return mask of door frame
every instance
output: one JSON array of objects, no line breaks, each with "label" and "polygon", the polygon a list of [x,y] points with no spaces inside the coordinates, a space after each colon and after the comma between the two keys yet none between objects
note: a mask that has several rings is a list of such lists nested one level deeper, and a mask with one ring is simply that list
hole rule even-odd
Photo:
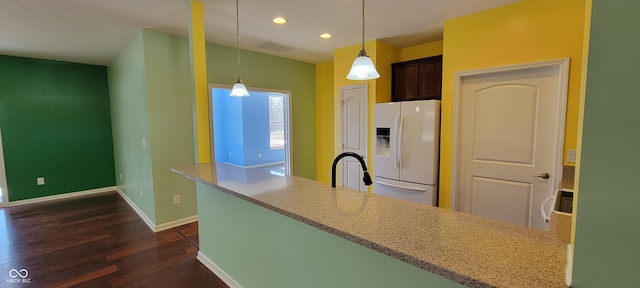
[{"label": "door frame", "polygon": [[[361,123],[361,128],[364,133],[364,138],[365,140],[363,157],[366,163],[369,156],[368,153],[368,145],[369,141],[368,137],[368,133],[369,99],[368,83],[364,83],[362,84],[348,85],[344,86],[340,86],[339,103],[340,110],[339,117],[339,126],[340,136],[339,149],[340,153],[344,152],[345,142],[346,139],[344,134],[343,123],[344,119],[343,114],[344,113],[343,108],[344,99],[343,98],[344,94],[343,91],[345,90],[359,88],[364,88],[365,92],[364,103],[364,110],[363,108],[365,122]],[[339,166],[341,170],[338,185],[344,186],[343,179],[345,177],[340,177],[343,175],[344,169],[342,169],[342,161],[340,161]],[[368,189],[366,185],[364,189]]]},{"label": "door frame", "polygon": [[461,161],[460,157],[461,151],[461,143],[460,138],[462,117],[461,113],[462,105],[462,88],[463,80],[468,77],[514,72],[544,68],[550,68],[557,69],[559,82],[558,93],[558,118],[556,134],[556,142],[555,153],[556,165],[554,175],[559,176],[554,178],[555,183],[551,183],[557,188],[561,187],[563,165],[564,143],[568,87],[570,58],[561,58],[552,60],[495,67],[456,72],[454,74],[453,113],[452,121],[451,168],[450,191],[450,210],[460,211],[461,206],[459,202],[459,189]]}]

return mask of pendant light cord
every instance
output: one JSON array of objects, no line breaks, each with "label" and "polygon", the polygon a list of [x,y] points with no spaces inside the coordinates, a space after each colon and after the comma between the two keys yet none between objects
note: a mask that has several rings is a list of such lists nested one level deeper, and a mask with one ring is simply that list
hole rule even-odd
[{"label": "pendant light cord", "polygon": [[238,79],[240,79],[240,58],[239,39],[239,7],[238,0],[236,0],[236,35],[237,59],[237,67]]},{"label": "pendant light cord", "polygon": [[363,0],[362,3],[362,49],[360,50],[365,50],[365,13],[365,0]]}]

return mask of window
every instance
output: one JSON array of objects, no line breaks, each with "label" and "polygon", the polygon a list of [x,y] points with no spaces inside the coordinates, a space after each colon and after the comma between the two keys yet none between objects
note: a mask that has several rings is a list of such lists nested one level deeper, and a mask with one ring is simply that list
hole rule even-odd
[{"label": "window", "polygon": [[269,94],[269,116],[270,138],[270,146],[271,150],[284,149],[285,139],[284,118],[285,120],[284,113],[285,112],[284,105],[284,95],[280,94]]}]

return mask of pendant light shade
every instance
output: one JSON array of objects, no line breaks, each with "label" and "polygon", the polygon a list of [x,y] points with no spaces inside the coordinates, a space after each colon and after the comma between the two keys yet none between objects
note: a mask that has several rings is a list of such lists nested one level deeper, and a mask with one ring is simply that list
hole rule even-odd
[{"label": "pendant light shade", "polygon": [[367,80],[376,79],[380,77],[380,76],[375,67],[371,59],[367,55],[365,50],[363,49],[356,58],[353,63],[349,73],[347,76],[347,79],[352,80]]},{"label": "pendant light shade", "polygon": [[240,61],[239,38],[239,9],[238,0],[236,0],[236,24],[237,31],[236,35],[237,45],[237,70],[238,76],[236,81],[231,91],[230,96],[239,97],[251,96],[242,81],[240,77]]},{"label": "pendant light shade", "polygon": [[239,78],[238,78],[231,91],[230,96],[242,97],[249,96],[251,96],[250,95],[247,90],[245,85],[243,84],[241,79]]},{"label": "pendant light shade", "polygon": [[365,49],[364,38],[365,40],[365,0],[362,0],[362,46],[360,51],[358,55],[354,61],[350,70],[346,78],[350,80],[370,80],[379,78],[380,76],[375,67],[372,60],[369,57]]}]

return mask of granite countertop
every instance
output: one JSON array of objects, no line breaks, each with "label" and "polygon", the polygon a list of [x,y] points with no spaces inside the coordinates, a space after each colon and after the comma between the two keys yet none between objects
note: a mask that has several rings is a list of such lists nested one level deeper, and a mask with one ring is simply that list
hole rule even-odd
[{"label": "granite countertop", "polygon": [[219,163],[205,163],[172,169],[173,171],[196,181],[212,186],[230,194],[400,260],[470,287],[565,287],[566,243],[554,233],[549,233],[457,212],[344,188],[333,188],[324,183],[260,168],[246,169]]}]

